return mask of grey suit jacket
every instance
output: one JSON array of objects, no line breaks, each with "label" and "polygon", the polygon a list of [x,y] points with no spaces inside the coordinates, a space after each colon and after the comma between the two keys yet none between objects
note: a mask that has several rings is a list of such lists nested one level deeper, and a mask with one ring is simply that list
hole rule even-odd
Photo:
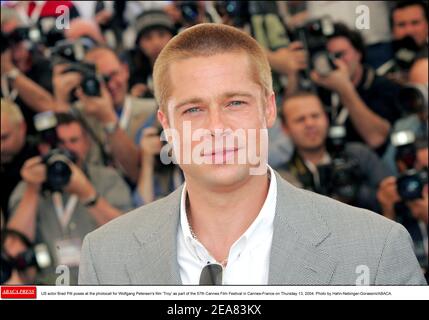
[{"label": "grey suit jacket", "polygon": [[[413,251],[410,237],[406,230],[400,225],[372,212],[349,206],[323,196],[294,187],[277,175],[278,187],[273,239],[270,256],[269,285],[348,285],[363,284],[386,285],[422,285],[426,283]],[[167,197],[137,209],[114,220],[86,236],[83,244],[78,283],[88,285],[126,285],[130,284],[147,285],[172,285],[181,284],[177,255],[177,234],[179,219],[181,187]]]}]

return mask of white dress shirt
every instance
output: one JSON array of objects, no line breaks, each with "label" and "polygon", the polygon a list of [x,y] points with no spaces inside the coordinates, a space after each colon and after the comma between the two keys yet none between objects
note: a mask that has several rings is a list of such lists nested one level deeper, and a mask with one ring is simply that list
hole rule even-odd
[{"label": "white dress shirt", "polygon": [[[231,246],[228,257],[228,262],[223,271],[223,284],[238,285],[266,285],[268,282],[268,278],[270,255],[273,233],[273,224],[275,213],[277,194],[277,188],[276,177],[273,170],[269,167],[270,180],[269,191],[266,199],[261,210],[256,218],[249,227],[235,243]],[[216,261],[202,244],[192,236],[187,217],[186,210],[186,199],[187,193],[185,184],[182,192],[180,212],[180,224],[178,230],[177,237],[178,249],[177,247],[179,269],[182,282],[185,285],[198,285],[202,269],[208,263],[216,263]],[[248,199],[243,199],[243,201],[248,201]]]}]

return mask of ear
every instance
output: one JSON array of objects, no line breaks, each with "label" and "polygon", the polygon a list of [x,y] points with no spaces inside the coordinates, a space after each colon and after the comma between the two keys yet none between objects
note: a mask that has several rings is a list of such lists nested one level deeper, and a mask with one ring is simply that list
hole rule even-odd
[{"label": "ear", "polygon": [[274,92],[272,92],[267,98],[267,104],[265,110],[265,117],[267,125],[267,128],[271,128],[274,124],[277,116],[277,110],[275,96]]},{"label": "ear", "polygon": [[[158,120],[162,127],[164,131],[170,129],[170,127],[167,115],[160,107],[157,112],[157,116]],[[171,135],[167,134],[166,133],[166,137],[168,141],[168,143],[172,143],[171,139]]]},{"label": "ear", "polygon": [[157,117],[159,122],[162,126],[164,130],[170,128],[168,118],[166,114],[160,107],[157,112]]}]

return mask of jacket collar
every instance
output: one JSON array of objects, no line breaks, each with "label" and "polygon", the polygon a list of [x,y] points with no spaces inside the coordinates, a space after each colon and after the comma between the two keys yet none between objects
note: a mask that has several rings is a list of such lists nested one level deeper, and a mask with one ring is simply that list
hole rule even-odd
[{"label": "jacket collar", "polygon": [[[277,182],[277,202],[272,245],[270,257],[269,284],[274,285],[313,284],[327,284],[332,277],[337,261],[320,249],[320,245],[329,237],[330,232],[326,222],[322,217],[318,209],[309,197],[309,193],[294,187],[284,180],[276,172]],[[147,226],[140,226],[135,230],[134,235],[140,246],[135,255],[131,256],[127,264],[127,268],[132,284],[154,284],[163,285],[167,284],[176,285],[181,284],[177,255],[177,235],[180,213],[180,202],[183,185],[167,197],[153,205],[152,210],[158,214],[151,217],[157,221],[150,223],[154,226],[149,233]],[[153,261],[147,261],[148,256]]]}]

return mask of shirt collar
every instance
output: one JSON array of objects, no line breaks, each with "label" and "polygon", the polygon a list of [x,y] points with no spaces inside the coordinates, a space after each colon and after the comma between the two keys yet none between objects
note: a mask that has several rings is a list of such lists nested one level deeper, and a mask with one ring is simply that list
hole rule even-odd
[{"label": "shirt collar", "polygon": [[[231,249],[238,246],[243,250],[249,243],[251,239],[257,241],[257,237],[253,237],[256,233],[259,234],[272,230],[275,213],[277,194],[277,184],[275,172],[269,165],[268,167],[268,174],[270,179],[269,190],[265,201],[257,217],[243,234],[231,247]],[[194,238],[191,232],[189,222],[187,217],[186,204],[187,199],[186,182],[185,182],[182,190],[180,208],[180,225],[184,242],[189,251],[199,259],[204,260],[204,264],[208,260],[214,262],[214,260],[200,242]]]}]

